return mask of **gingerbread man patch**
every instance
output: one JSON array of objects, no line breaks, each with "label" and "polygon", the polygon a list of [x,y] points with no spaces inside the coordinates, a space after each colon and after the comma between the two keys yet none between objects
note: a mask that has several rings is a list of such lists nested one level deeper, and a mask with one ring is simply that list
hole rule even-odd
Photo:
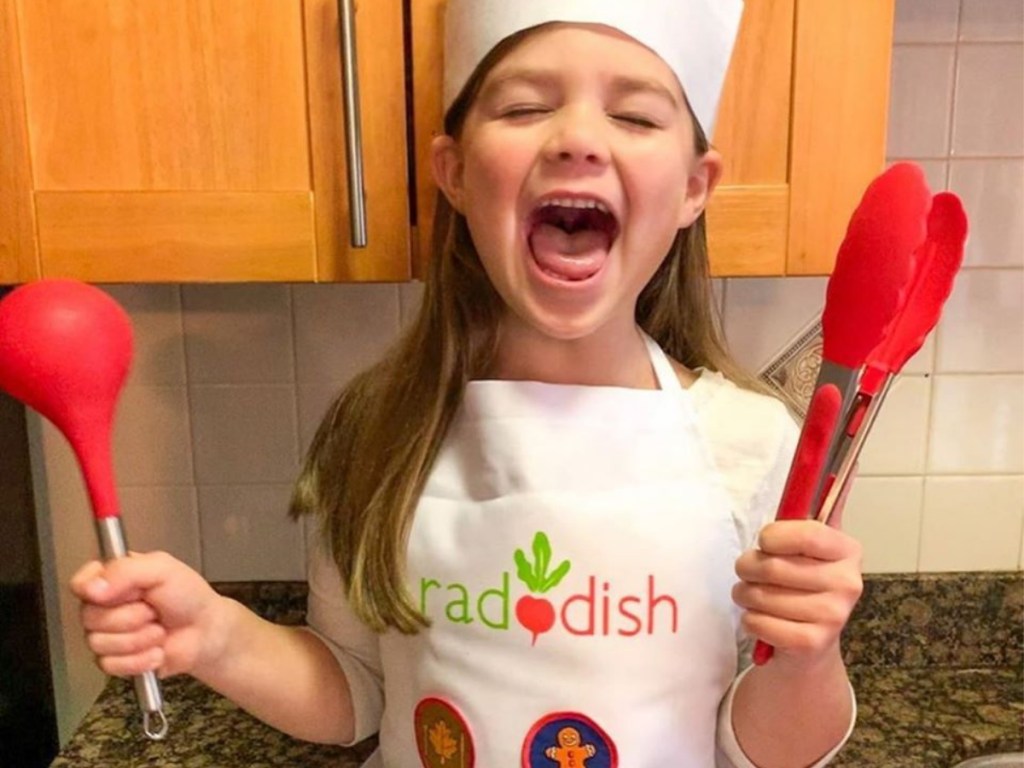
[{"label": "gingerbread man patch", "polygon": [[532,727],[524,742],[522,754],[522,768],[617,768],[618,762],[616,747],[610,737],[591,719],[576,713],[555,713],[544,717]]}]

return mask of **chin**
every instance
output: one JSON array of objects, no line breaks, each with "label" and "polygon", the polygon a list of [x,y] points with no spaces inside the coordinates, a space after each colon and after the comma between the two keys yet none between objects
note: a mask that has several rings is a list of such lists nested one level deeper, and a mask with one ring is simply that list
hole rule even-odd
[{"label": "chin", "polygon": [[581,308],[575,311],[565,308],[554,310],[533,307],[522,311],[517,311],[516,316],[519,324],[546,338],[565,342],[578,341],[595,335],[608,325],[612,319],[607,312],[595,311],[596,308]]}]

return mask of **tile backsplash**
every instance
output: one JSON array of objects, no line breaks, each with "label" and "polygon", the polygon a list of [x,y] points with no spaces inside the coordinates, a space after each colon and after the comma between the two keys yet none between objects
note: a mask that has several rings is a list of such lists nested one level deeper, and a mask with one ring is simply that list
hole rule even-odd
[{"label": "tile backsplash", "polygon": [[[950,188],[963,198],[972,223],[964,270],[935,338],[915,357],[894,389],[867,447],[846,514],[845,527],[864,542],[867,572],[1021,569],[1024,564],[1024,70],[1024,4],[1019,0],[898,0],[889,142],[890,161],[910,159],[922,165],[934,190]],[[108,290],[131,314],[136,330],[136,361],[119,408],[115,437],[115,464],[130,546],[137,550],[166,549],[217,581],[303,579],[306,531],[283,514],[301,455],[331,397],[351,376],[382,353],[419,302],[420,285],[273,285],[108,286]],[[95,692],[98,678],[77,628],[77,608],[62,585],[96,549],[85,497],[70,451],[53,428],[33,417],[33,471],[42,524],[63,535],[44,536],[59,617],[56,628],[65,636],[66,671],[58,671],[58,687]],[[815,322],[823,304],[825,278],[759,278],[716,281],[727,337],[738,360],[754,372],[764,368]]]}]

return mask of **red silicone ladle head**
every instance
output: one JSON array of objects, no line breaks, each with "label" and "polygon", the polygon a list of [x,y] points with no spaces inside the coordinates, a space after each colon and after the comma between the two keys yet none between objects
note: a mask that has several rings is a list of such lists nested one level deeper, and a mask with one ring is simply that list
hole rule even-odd
[{"label": "red silicone ladle head", "polygon": [[48,418],[68,439],[78,459],[96,518],[111,517],[119,513],[113,475],[111,444],[112,421],[117,401],[130,367],[132,355],[132,329],[129,317],[113,299],[97,288],[72,280],[45,280],[20,286],[0,302],[0,388]]}]

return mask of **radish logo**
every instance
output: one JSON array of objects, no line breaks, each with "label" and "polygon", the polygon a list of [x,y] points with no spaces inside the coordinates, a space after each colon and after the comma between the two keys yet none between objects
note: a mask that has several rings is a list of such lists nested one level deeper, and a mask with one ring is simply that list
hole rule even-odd
[{"label": "radish logo", "polygon": [[[497,631],[509,631],[517,623],[531,635],[531,645],[535,646],[540,636],[553,630],[577,637],[635,637],[678,632],[680,622],[678,602],[674,596],[660,591],[655,574],[632,573],[628,586],[612,578],[603,578],[595,574],[579,574],[577,567],[568,583],[562,584],[572,568],[570,560],[561,560],[556,566],[547,534],[540,531],[534,534],[530,554],[517,548],[513,556],[516,576],[528,592],[516,600],[512,587],[514,581],[509,569],[495,575],[499,583],[473,589],[458,580],[447,583],[428,577],[420,578],[420,611],[425,615],[460,625],[478,624]],[[559,597],[555,598],[550,592],[561,585]]]},{"label": "radish logo", "polygon": [[529,560],[523,550],[517,549],[514,555],[518,577],[532,593],[519,599],[515,607],[516,618],[532,635],[531,645],[535,645],[539,635],[547,632],[555,625],[556,613],[550,601],[542,597],[533,597],[534,594],[542,595],[558,585],[570,570],[572,564],[566,559],[552,572],[548,573],[552,558],[551,548],[547,535],[539,531],[534,538],[532,547],[533,563]]}]

